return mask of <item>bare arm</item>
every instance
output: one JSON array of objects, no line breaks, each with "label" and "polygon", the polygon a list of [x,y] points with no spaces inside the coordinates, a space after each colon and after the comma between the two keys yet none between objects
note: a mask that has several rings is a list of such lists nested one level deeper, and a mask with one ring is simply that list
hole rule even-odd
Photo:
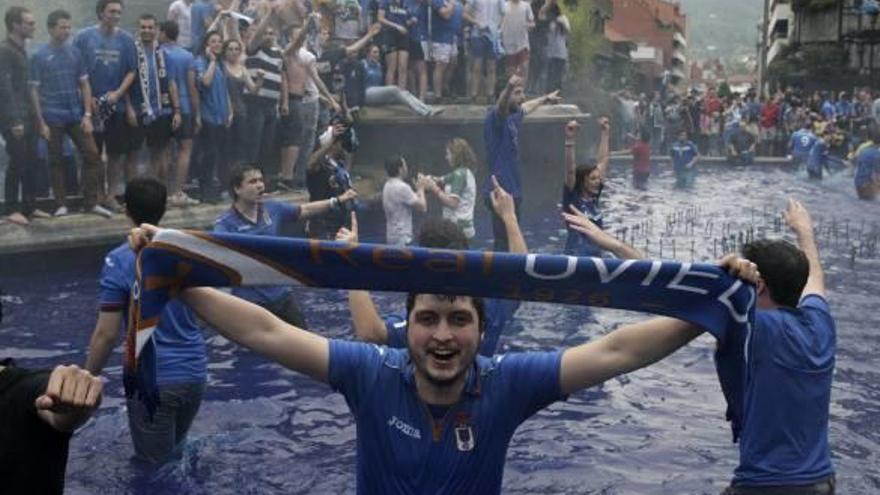
[{"label": "bare arm", "polygon": [[345,47],[346,56],[350,56],[358,52],[366,46],[372,38],[374,38],[381,30],[381,26],[378,22],[369,27],[366,34],[352,44]]},{"label": "bare arm", "polygon": [[644,254],[638,249],[616,238],[598,227],[585,215],[573,205],[570,205],[571,212],[563,212],[563,216],[567,224],[573,229],[584,234],[593,241],[596,245],[602,249],[610,252],[621,259],[645,259]]},{"label": "bare arm", "polygon": [[328,381],[329,365],[329,341],[325,338],[287,324],[265,309],[231,295],[209,288],[195,288],[184,291],[180,296],[183,301],[221,335],[269,358],[288,368],[324,382]]},{"label": "bare arm", "polygon": [[388,339],[388,333],[384,322],[378,313],[376,308],[368,291],[349,291],[348,296],[349,306],[352,316],[352,321],[354,328],[356,337],[363,341],[383,345],[387,343]]},{"label": "bare arm", "polygon": [[[369,291],[348,291],[349,308],[351,312],[353,325],[356,337],[363,341],[383,345],[388,343],[388,331],[373,302]],[[336,235],[336,242],[358,243],[358,226],[357,215],[352,211],[351,216],[351,230],[344,227],[340,228]]]},{"label": "bare arm", "polygon": [[520,76],[512,75],[504,88],[499,95],[496,104],[496,109],[499,115],[506,118],[509,114],[509,103],[511,95],[514,90],[518,85],[522,85],[524,82]]},{"label": "bare arm", "polygon": [[304,219],[327,212],[334,208],[339,204],[353,199],[357,197],[357,192],[353,189],[349,189],[337,197],[332,198],[325,200],[311,202],[302,205],[301,208],[300,218]]},{"label": "bare arm", "polygon": [[560,99],[558,90],[553,92],[530,100],[523,103],[522,106],[523,112],[527,115],[531,113],[541,106],[547,104],[553,104],[558,103]]},{"label": "bare arm", "polygon": [[597,152],[596,163],[597,169],[600,176],[603,180],[606,176],[610,157],[609,149],[610,133],[610,124],[607,117],[602,117],[599,119],[600,131],[600,139]]},{"label": "bare arm", "polygon": [[528,252],[526,242],[520,229],[516,215],[515,204],[511,195],[501,187],[495,176],[492,176],[493,189],[490,196],[490,199],[493,209],[503,222],[508,243],[510,253],[525,254]]},{"label": "bare arm", "polygon": [[564,185],[566,190],[570,191],[574,189],[576,182],[576,148],[577,132],[580,125],[574,120],[567,122],[565,129],[564,154]]},{"label": "bare arm", "polygon": [[596,385],[616,376],[645,367],[667,356],[697,337],[703,330],[696,326],[683,321],[670,318],[655,318],[634,324],[624,326],[598,339],[564,351],[560,368],[560,386],[564,395]]},{"label": "bare arm", "polygon": [[205,71],[202,75],[200,80],[201,84],[207,87],[211,87],[217,68],[218,62],[215,58],[210,58],[208,65]]},{"label": "bare arm", "polygon": [[101,311],[98,315],[98,319],[94,330],[90,340],[87,358],[84,368],[94,375],[99,375],[104,368],[113,348],[117,342],[120,331],[122,319],[122,313]]},{"label": "bare arm", "polygon": [[796,235],[798,247],[804,252],[809,264],[809,273],[807,281],[800,298],[813,294],[825,297],[826,291],[823,271],[814,237],[812,221],[808,212],[800,202],[790,199],[785,214],[786,221]]}]

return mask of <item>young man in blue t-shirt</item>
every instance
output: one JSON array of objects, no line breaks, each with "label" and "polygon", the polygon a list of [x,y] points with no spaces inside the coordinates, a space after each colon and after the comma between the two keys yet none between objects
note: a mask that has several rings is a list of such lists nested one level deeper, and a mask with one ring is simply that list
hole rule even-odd
[{"label": "young man in blue t-shirt", "polygon": [[62,157],[64,136],[69,136],[82,156],[80,181],[84,202],[84,211],[108,218],[113,214],[98,204],[100,182],[99,177],[100,159],[92,134],[92,125],[89,101],[92,95],[85,63],[79,50],[67,42],[70,36],[72,23],[70,14],[62,9],[50,13],[46,21],[51,41],[32,55],[30,66],[31,103],[33,107],[39,135],[48,142],[48,159],[51,185],[55,203],[54,216],[64,216],[68,214],[64,159]]},{"label": "young man in blue t-shirt", "polygon": [[84,57],[93,94],[91,109],[95,125],[94,138],[100,154],[105,149],[108,157],[106,175],[102,166],[99,176],[99,184],[104,184],[106,178],[108,190],[105,198],[102,192],[102,204],[116,211],[120,208],[113,195],[122,193],[126,179],[134,178],[137,173],[136,153],[140,144],[134,131],[137,126],[136,114],[129,102],[128,91],[135,80],[138,64],[134,39],[132,35],[118,27],[123,11],[123,2],[119,0],[97,0],[96,5],[96,14],[99,21],[96,25],[83,29],[76,35],[73,44]]},{"label": "young man in blue t-shirt", "polygon": [[[169,76],[175,83],[181,117],[179,126],[172,129],[172,138],[177,144],[177,152],[173,168],[166,181],[169,192],[169,206],[188,206],[198,204],[198,200],[191,198],[182,189],[189,176],[195,132],[195,120],[199,120],[200,102],[196,79],[195,59],[191,52],[178,45],[179,25],[174,21],[166,21],[160,24],[159,41],[164,52]],[[164,156],[170,156],[170,142],[163,152]],[[166,167],[170,160],[165,160],[164,163]]]},{"label": "young man in blue t-shirt", "polygon": [[[393,349],[372,344],[332,340],[286,324],[267,311],[215,289],[197,288],[183,291],[181,298],[222,335],[301,373],[328,384],[344,395],[357,424],[357,484],[359,493],[407,494],[420,493],[490,494],[500,492],[507,447],[518,426],[540,410],[570,394],[656,362],[697,337],[703,330],[685,322],[669,318],[656,318],[620,328],[594,341],[558,351],[513,353],[489,358],[477,355],[485,320],[483,299],[465,296],[410,294],[407,299],[407,350]],[[725,258],[724,264],[732,273],[753,281],[758,278],[754,264],[734,256]],[[144,235],[134,232],[135,245],[144,245]]]},{"label": "young man in blue t-shirt", "polygon": [[688,131],[682,128],[678,133],[677,140],[670,144],[669,151],[676,179],[676,187],[683,188],[689,188],[693,186],[697,172],[696,165],[699,156],[699,152],[695,143],[688,139]]},{"label": "young man in blue t-shirt", "polygon": [[[204,392],[207,374],[207,360],[205,343],[195,316],[181,300],[173,300],[164,308],[155,334],[157,381],[159,392],[159,404],[152,419],[141,401],[135,398],[127,399],[129,425],[136,456],[140,460],[153,464],[163,463],[179,455],[185,443],[188,431],[200,406]],[[116,343],[121,329],[127,321],[127,312],[131,289],[136,276],[136,254],[126,241],[106,255],[100,281],[98,320],[90,340],[85,368],[96,376],[103,370]],[[143,223],[158,224],[165,211],[167,195],[165,187],[155,179],[135,179],[128,183],[124,194],[126,214],[134,226]]]},{"label": "young man in blue t-shirt", "polygon": [[[502,188],[513,196],[516,207],[517,219],[523,194],[520,176],[519,134],[524,117],[544,104],[554,104],[560,101],[557,91],[531,100],[525,101],[523,78],[513,74],[499,96],[495,105],[488,110],[484,123],[483,131],[489,175],[496,177]],[[506,235],[503,221],[497,214],[492,213],[494,247],[495,251],[507,251]],[[490,181],[486,181],[483,186],[484,200],[490,212],[494,212],[492,208],[490,195],[494,187]]]},{"label": "young man in blue t-shirt", "polygon": [[871,200],[875,199],[880,191],[880,148],[877,144],[873,144],[858,155],[856,159],[855,166],[854,182],[857,194],[860,199],[867,200]]},{"label": "young man in blue t-shirt", "polygon": [[810,123],[806,120],[801,127],[791,135],[789,143],[789,151],[793,164],[799,167],[808,160],[811,150],[817,139],[814,133],[810,129]]},{"label": "young man in blue t-shirt", "polygon": [[799,202],[790,200],[784,217],[797,238],[798,247],[784,241],[757,241],[743,247],[743,255],[757,264],[760,275],[757,285],[758,297],[756,318],[746,352],[749,358],[744,374],[745,394],[739,443],[740,461],[731,484],[723,495],[798,494],[829,495],[834,493],[834,473],[828,439],[830,398],[836,348],[836,331],[826,298],[824,279],[809,213]]},{"label": "young man in blue t-shirt", "polygon": [[[353,189],[349,189],[339,196],[300,205],[276,200],[270,200],[265,197],[265,185],[262,170],[254,166],[238,166],[231,171],[229,189],[234,201],[231,207],[215,220],[214,231],[241,234],[271,236],[284,236],[284,229],[297,221],[326,213],[332,210],[339,210],[343,204],[356,198],[358,193]],[[234,295],[264,307],[283,320],[298,327],[305,328],[305,320],[290,287],[282,286],[271,287],[241,287],[233,289]]]}]

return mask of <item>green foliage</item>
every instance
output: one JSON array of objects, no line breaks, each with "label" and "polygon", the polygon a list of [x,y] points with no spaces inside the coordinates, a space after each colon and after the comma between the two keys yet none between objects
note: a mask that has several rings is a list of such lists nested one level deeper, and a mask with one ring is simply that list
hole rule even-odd
[{"label": "green foliage", "polygon": [[569,50],[570,72],[572,76],[588,74],[592,69],[592,61],[603,40],[604,34],[602,33],[597,36],[593,31],[593,0],[578,0],[577,2],[561,4],[562,8],[570,23],[572,30],[569,36]]},{"label": "green foliage", "polygon": [[717,93],[719,98],[726,98],[732,95],[732,91],[729,85],[726,81],[722,81],[719,86]]}]

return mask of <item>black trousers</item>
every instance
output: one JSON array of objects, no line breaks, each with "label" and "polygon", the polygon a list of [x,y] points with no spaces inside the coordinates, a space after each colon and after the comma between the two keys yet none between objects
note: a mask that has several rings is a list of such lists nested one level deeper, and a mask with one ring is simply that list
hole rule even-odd
[{"label": "black trousers", "polygon": [[32,123],[24,123],[25,131],[22,137],[17,137],[8,129],[4,130],[2,134],[6,144],[6,151],[9,157],[5,178],[4,190],[5,206],[5,214],[11,214],[17,212],[29,215],[33,212],[35,205],[37,175],[36,164],[36,149],[37,137]]}]

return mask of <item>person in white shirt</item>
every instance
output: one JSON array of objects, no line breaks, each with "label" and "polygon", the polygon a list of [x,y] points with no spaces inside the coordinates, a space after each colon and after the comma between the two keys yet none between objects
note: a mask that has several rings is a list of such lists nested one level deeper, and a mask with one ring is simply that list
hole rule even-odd
[{"label": "person in white shirt", "polygon": [[427,212],[425,190],[431,180],[420,174],[417,179],[415,192],[405,181],[409,173],[405,159],[401,155],[385,161],[385,167],[388,178],[383,188],[382,201],[383,207],[386,217],[386,241],[388,245],[403,246],[410,244],[413,237],[412,210]]},{"label": "person in white shirt", "polygon": [[192,30],[191,11],[194,0],[175,0],[169,7],[166,19],[177,22],[179,29],[177,44],[188,50],[192,50]]},{"label": "person in white shirt", "polygon": [[524,80],[528,80],[529,60],[529,31],[535,27],[534,15],[530,4],[522,0],[508,0],[504,9],[504,14],[501,25],[501,40],[505,55],[507,78],[518,72]]}]

